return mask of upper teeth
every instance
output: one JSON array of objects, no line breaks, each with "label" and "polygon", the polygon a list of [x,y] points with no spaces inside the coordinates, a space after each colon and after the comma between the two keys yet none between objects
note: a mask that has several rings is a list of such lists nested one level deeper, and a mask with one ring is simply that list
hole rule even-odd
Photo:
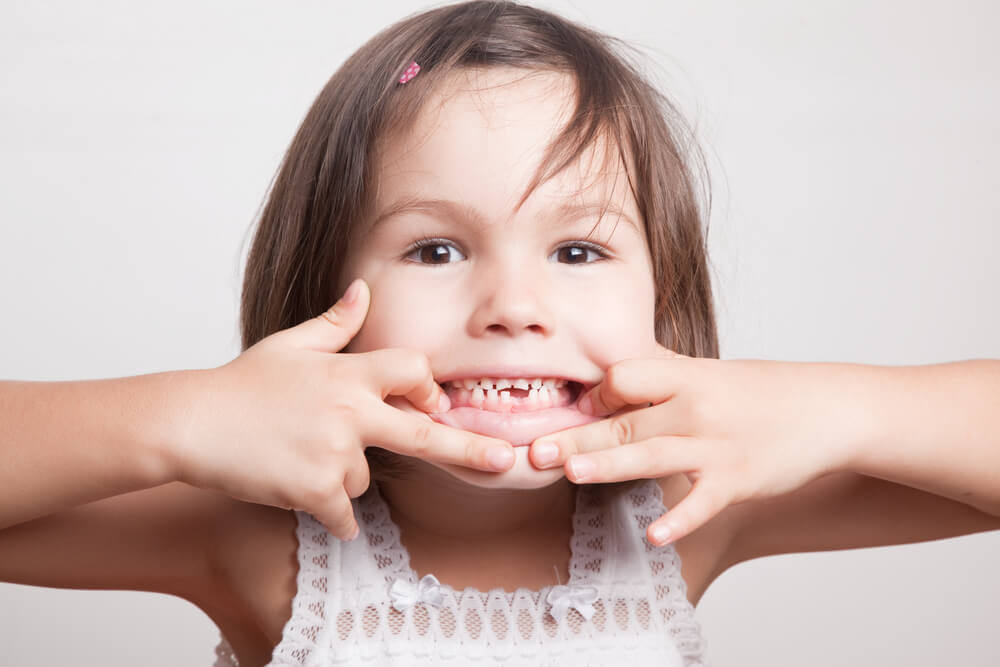
[{"label": "upper teeth", "polygon": [[485,391],[492,390],[500,390],[512,388],[525,390],[546,388],[551,389],[557,389],[562,387],[568,382],[564,379],[546,378],[536,378],[532,379],[522,378],[483,378],[479,379],[469,379],[457,380],[445,383],[468,390],[472,390],[478,387]]}]

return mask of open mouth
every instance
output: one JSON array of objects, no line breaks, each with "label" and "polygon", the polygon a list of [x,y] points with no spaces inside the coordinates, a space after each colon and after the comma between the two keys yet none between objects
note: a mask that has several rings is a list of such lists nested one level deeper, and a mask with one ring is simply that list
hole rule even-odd
[{"label": "open mouth", "polygon": [[454,378],[440,383],[452,403],[448,411],[430,415],[435,421],[472,432],[505,440],[516,446],[527,445],[543,435],[592,422],[599,418],[580,412],[577,406],[580,396],[593,385],[565,377],[495,377]]},{"label": "open mouth", "polygon": [[445,382],[442,387],[450,399],[452,408],[467,407],[499,413],[515,413],[530,412],[552,408],[562,408],[574,405],[582,393],[584,385],[577,381],[560,378],[486,378],[474,379],[468,378]]}]

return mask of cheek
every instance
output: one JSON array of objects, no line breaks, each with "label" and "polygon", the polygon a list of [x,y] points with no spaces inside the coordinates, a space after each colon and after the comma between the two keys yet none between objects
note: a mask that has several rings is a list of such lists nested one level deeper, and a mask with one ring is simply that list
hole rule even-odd
[{"label": "cheek", "polygon": [[379,349],[404,347],[430,353],[442,344],[449,332],[453,335],[454,329],[448,329],[447,313],[438,299],[432,299],[427,293],[419,293],[402,286],[379,283],[371,283],[372,301],[363,325],[346,350],[352,352],[362,352]]},{"label": "cheek", "polygon": [[655,325],[655,295],[651,285],[644,289],[637,289],[636,285],[652,281],[647,277],[641,283],[638,277],[635,282],[619,284],[608,284],[599,289],[591,291],[586,312],[586,319],[579,322],[578,329],[586,342],[590,355],[608,364],[629,358],[650,356],[656,352]]}]

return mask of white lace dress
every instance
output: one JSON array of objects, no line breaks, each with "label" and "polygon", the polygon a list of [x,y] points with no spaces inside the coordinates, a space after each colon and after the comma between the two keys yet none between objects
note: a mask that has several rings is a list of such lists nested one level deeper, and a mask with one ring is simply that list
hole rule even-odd
[{"label": "white lace dress", "polygon": [[[645,528],[665,512],[658,483],[645,479],[631,488],[591,485],[577,486],[568,585],[549,586],[539,591],[494,589],[484,593],[470,587],[458,592],[429,574],[419,581],[376,484],[353,502],[362,532],[358,539],[345,543],[333,537],[312,515],[296,510],[299,572],[292,612],[268,666],[385,665],[563,665],[654,664],[669,667],[704,667],[706,644],[687,597],[679,557],[673,545],[654,547],[645,537]],[[215,667],[239,667],[224,636],[216,649]]]}]

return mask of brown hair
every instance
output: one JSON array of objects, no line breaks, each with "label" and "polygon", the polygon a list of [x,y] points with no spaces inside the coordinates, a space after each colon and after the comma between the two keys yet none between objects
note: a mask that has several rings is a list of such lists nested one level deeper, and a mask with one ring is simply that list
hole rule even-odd
[{"label": "brown hair", "polygon": [[[348,252],[371,217],[376,190],[379,147],[390,134],[405,132],[436,88],[458,68],[509,67],[569,74],[576,80],[576,107],[569,123],[550,146],[520,206],[538,185],[575,162],[585,149],[599,139],[611,140],[621,157],[644,224],[656,285],[655,334],[659,343],[686,356],[719,357],[707,253],[696,186],[700,174],[708,191],[703,155],[674,105],[650,84],[628,58],[629,45],[541,9],[504,1],[473,1],[443,6],[404,19],[386,28],[358,49],[334,74],[314,101],[283,159],[264,206],[245,266],[240,319],[243,350],[276,332],[321,314],[335,302],[351,277],[341,273]],[[420,74],[404,86],[396,82],[412,60],[420,63]],[[379,474],[384,450],[367,448],[374,478]]]}]

